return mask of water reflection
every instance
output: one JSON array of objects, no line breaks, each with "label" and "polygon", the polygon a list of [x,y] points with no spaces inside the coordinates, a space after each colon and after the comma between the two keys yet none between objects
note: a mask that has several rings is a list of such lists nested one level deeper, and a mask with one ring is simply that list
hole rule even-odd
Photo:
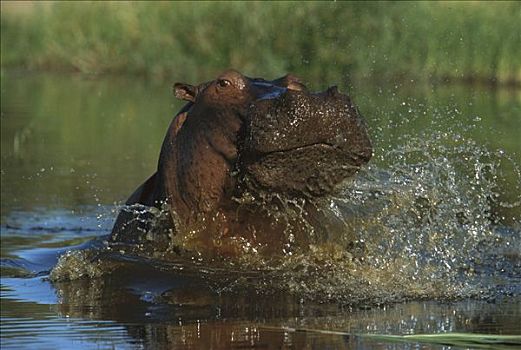
[{"label": "water reflection", "polygon": [[[120,275],[110,279],[77,281],[57,285],[58,301],[41,299],[46,282],[38,279],[27,280],[23,283],[10,279],[3,281],[2,316],[3,345],[27,345],[38,343],[50,345],[64,345],[77,343],[84,347],[95,344],[100,347],[139,345],[152,348],[207,348],[222,349],[252,347],[310,349],[334,348],[349,349],[353,347],[391,349],[391,345],[365,338],[362,334],[424,334],[450,332],[463,332],[505,334],[521,334],[518,324],[521,314],[521,298],[504,298],[493,303],[473,300],[447,303],[429,302],[412,302],[388,306],[365,308],[344,308],[334,305],[320,305],[304,304],[283,296],[267,296],[245,293],[230,295],[224,294],[218,295],[186,281],[161,293],[159,298],[150,295],[150,290],[160,291],[157,285],[146,290],[134,278],[122,279]],[[320,330],[338,331],[349,334],[323,334]],[[137,276],[145,280],[141,270]],[[153,285],[158,275],[151,278]],[[198,297],[191,298],[195,290]],[[34,291],[40,289],[40,297]],[[190,300],[186,305],[181,301]]]},{"label": "water reflection", "polygon": [[[157,86],[145,84],[132,84],[126,79],[114,79],[99,81],[88,80],[72,76],[21,76],[5,74],[2,78],[2,116],[1,120],[2,164],[2,214],[11,209],[28,209],[36,207],[75,208],[84,204],[107,203],[123,200],[130,188],[134,187],[154,169],[163,135],[174,112],[174,99],[168,86]],[[136,101],[148,101],[141,105]]]},{"label": "water reflection", "polygon": [[[128,348],[142,347],[159,348],[205,348],[224,349],[249,347],[331,349],[369,348],[394,349],[395,345],[366,338],[362,334],[406,334],[456,332],[507,334],[521,334],[518,324],[521,317],[521,297],[499,293],[496,299],[449,301],[420,301],[378,306],[373,304],[350,306],[327,303],[303,302],[300,298],[283,293],[268,293],[251,288],[223,289],[214,279],[233,285],[236,275],[227,273],[213,279],[206,274],[195,274],[187,268],[175,270],[124,255],[114,255],[115,271],[97,278],[50,283],[47,272],[55,263],[64,246],[89,240],[93,233],[90,227],[103,236],[110,229],[111,219],[85,221],[84,217],[50,211],[40,215],[19,212],[8,218],[2,228],[2,246],[9,244],[7,252],[11,259],[2,259],[1,300],[2,347],[29,347]],[[7,268],[22,260],[31,264],[19,267],[26,272],[19,274]],[[85,208],[85,218],[95,218],[98,207]],[[437,348],[431,345],[403,345],[413,348]],[[338,331],[349,334],[324,334],[321,330]],[[34,234],[33,228],[46,229],[46,234]],[[85,230],[74,230],[84,224]],[[31,237],[28,242],[22,237]]]},{"label": "water reflection", "polygon": [[[171,274],[142,263],[122,262],[123,273],[51,285],[47,278],[50,269],[64,250],[109,233],[116,210],[114,203],[124,200],[133,189],[153,172],[164,133],[172,115],[179,107],[172,96],[168,85],[155,85],[124,78],[89,80],[78,77],[51,75],[26,75],[3,72],[1,84],[1,255],[2,259],[1,304],[2,347],[81,348],[241,348],[254,346],[264,348],[391,348],[395,346],[355,336],[362,333],[408,334],[453,331],[520,335],[521,303],[518,285],[510,289],[497,285],[498,297],[489,301],[411,302],[389,306],[345,307],[329,304],[303,303],[299,298],[277,294],[268,295],[250,290],[218,291],[206,280],[180,273]],[[376,148],[375,167],[389,169],[390,160],[382,156],[426,129],[470,136],[479,144],[486,144],[490,149],[501,148],[514,160],[504,162],[498,181],[500,201],[515,203],[521,195],[514,164],[521,164],[521,145],[519,141],[521,92],[484,90],[465,87],[419,87],[412,84],[379,88],[358,83],[350,90],[370,126]],[[480,265],[493,280],[498,256],[510,255],[511,282],[515,280],[520,265],[517,247],[498,247]],[[521,228],[521,207],[491,209],[507,219],[502,222],[504,236],[515,237]],[[286,331],[281,327],[339,330],[354,336]]]}]

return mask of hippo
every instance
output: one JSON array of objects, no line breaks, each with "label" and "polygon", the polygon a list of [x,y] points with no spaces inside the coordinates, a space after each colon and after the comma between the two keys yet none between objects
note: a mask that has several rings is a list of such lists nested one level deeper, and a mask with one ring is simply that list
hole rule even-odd
[{"label": "hippo", "polygon": [[[365,122],[350,98],[333,86],[322,92],[310,92],[300,79],[290,74],[274,80],[247,77],[234,70],[227,70],[214,80],[195,85],[176,83],[172,89],[176,97],[187,102],[170,124],[161,149],[156,172],[132,193],[117,218],[109,240],[114,243],[134,243],[174,247],[217,256],[235,256],[246,250],[271,254],[286,252],[291,241],[302,239],[319,231],[321,218],[315,200],[333,194],[365,164],[369,161],[372,155],[372,147]],[[304,214],[295,216],[296,211]]]}]

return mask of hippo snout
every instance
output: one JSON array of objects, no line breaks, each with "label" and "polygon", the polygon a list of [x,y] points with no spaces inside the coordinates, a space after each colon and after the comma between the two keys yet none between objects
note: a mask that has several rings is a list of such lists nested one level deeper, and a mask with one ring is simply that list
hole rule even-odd
[{"label": "hippo snout", "polygon": [[340,93],[336,87],[332,87],[323,92],[311,93],[304,91],[287,90],[275,98],[258,100],[250,106],[245,129],[245,139],[240,154],[247,175],[262,187],[279,191],[307,195],[321,195],[332,192],[338,184],[355,173],[360,166],[368,162],[372,155],[372,147],[362,118],[348,96]]}]

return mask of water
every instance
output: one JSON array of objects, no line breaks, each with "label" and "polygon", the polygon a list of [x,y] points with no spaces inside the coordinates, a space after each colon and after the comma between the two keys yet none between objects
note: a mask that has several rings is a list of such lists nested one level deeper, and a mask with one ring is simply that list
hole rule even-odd
[{"label": "water", "polygon": [[[521,162],[521,92],[481,87],[417,86],[413,83],[381,87],[358,83],[349,89],[368,122],[375,145],[375,158],[342,193],[321,203],[330,226],[328,244],[317,244],[305,251],[294,250],[277,261],[247,251],[241,261],[208,261],[197,255],[149,257],[138,250],[107,248],[103,237],[108,234],[121,202],[155,169],[159,149],[171,117],[181,106],[171,95],[169,86],[122,78],[92,80],[77,76],[3,72],[1,91],[2,168],[1,173],[1,307],[2,347],[17,348],[141,348],[145,347],[200,348],[260,347],[331,348],[395,348],[399,345],[362,336],[366,334],[409,334],[462,332],[521,335],[521,196],[519,166]],[[412,345],[408,347],[449,348],[441,345]],[[63,253],[62,260],[49,280],[49,273]],[[320,333],[325,330],[340,331],[344,334]],[[292,207],[298,217],[298,203]]]}]

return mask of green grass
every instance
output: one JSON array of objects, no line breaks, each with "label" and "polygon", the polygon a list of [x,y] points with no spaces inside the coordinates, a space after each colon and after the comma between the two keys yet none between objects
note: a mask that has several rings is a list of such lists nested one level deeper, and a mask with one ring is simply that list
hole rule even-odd
[{"label": "green grass", "polygon": [[452,332],[432,334],[393,335],[383,334],[354,334],[342,331],[315,329],[297,328],[262,326],[261,328],[273,330],[283,330],[286,332],[294,333],[298,332],[313,333],[334,336],[353,336],[367,339],[382,343],[406,343],[411,344],[415,343],[443,345],[461,348],[505,350],[518,349],[521,347],[521,335],[503,335],[489,334],[467,333],[458,333]]},{"label": "green grass", "polygon": [[369,334],[360,336],[367,338],[386,343],[416,343],[433,344],[451,346],[463,348],[504,350],[513,349],[521,347],[521,335],[496,335],[484,334],[462,333],[440,333],[438,334],[425,334],[405,335],[401,336],[397,335],[371,335]]},{"label": "green grass", "polygon": [[31,69],[72,70],[87,73],[130,73],[161,79],[203,80],[230,66],[249,74],[271,77],[290,71],[317,82],[357,79],[396,79],[490,81],[521,84],[521,2],[515,2],[384,2],[282,2],[272,3],[250,2],[91,2],[74,2],[26,5],[22,12],[19,5],[3,1],[1,19],[1,67],[22,67]]}]

